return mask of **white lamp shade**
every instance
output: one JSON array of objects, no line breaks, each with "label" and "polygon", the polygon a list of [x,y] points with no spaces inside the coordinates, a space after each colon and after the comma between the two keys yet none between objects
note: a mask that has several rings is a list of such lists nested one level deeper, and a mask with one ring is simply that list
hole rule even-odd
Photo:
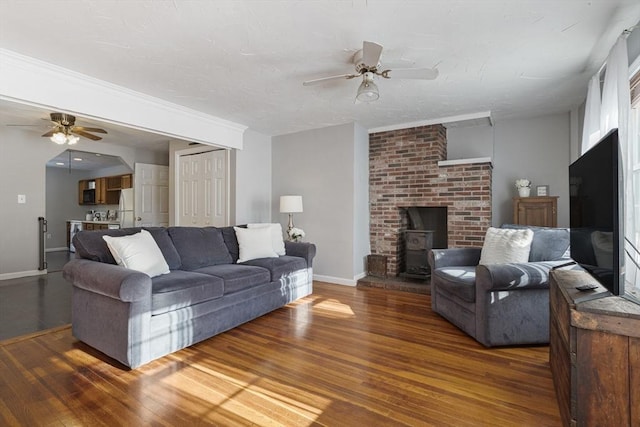
[{"label": "white lamp shade", "polygon": [[286,195],[280,197],[280,213],[294,213],[303,212],[302,196],[297,195]]}]

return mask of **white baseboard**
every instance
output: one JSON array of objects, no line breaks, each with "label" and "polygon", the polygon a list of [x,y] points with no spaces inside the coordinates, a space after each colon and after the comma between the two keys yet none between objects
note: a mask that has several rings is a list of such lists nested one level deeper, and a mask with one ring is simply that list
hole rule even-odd
[{"label": "white baseboard", "polygon": [[68,251],[69,249],[69,248],[65,246],[66,247],[48,248],[44,251],[47,252],[51,252],[64,251]]},{"label": "white baseboard", "polygon": [[0,281],[3,280],[15,279],[18,278],[34,276],[47,274],[47,270],[32,270],[28,271],[23,271],[19,272],[7,273],[0,274]]},{"label": "white baseboard", "polygon": [[314,274],[313,276],[313,280],[324,282],[341,285],[350,286],[356,286],[357,282],[357,280],[352,280],[341,278],[330,276],[320,275]]}]

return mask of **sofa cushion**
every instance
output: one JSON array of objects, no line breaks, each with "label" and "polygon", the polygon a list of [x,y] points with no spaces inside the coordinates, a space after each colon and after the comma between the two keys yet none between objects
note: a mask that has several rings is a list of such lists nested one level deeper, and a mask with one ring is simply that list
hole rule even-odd
[{"label": "sofa cushion", "polygon": [[307,264],[304,258],[289,256],[283,256],[276,258],[264,258],[251,260],[243,263],[240,265],[248,265],[261,267],[269,270],[271,277],[271,281],[276,281],[292,272],[302,269],[307,269]]},{"label": "sofa cushion", "polygon": [[[227,247],[232,259],[232,263],[237,263],[239,256],[239,247],[234,226],[228,226],[220,228],[225,244]],[[246,228],[246,225],[240,225],[236,227]]]},{"label": "sofa cushion", "polygon": [[151,277],[169,273],[169,267],[166,262],[162,253],[155,240],[147,230],[142,230],[138,233],[131,235],[116,237],[105,235],[103,237],[117,264],[133,270],[141,271]]},{"label": "sofa cushion", "polygon": [[533,231],[526,229],[519,229],[499,228],[489,227],[486,233],[479,263],[484,265],[489,264],[514,263],[527,262],[529,258],[529,254],[533,237]]},{"label": "sofa cushion", "polygon": [[112,264],[117,264],[102,236],[107,235],[116,237],[130,235],[138,233],[142,228],[125,228],[123,229],[115,229],[88,231],[81,231],[74,236],[73,241],[77,256],[94,261]]},{"label": "sofa cushion", "polygon": [[224,281],[224,294],[228,294],[252,287],[270,282],[270,275],[269,271],[263,268],[251,266],[234,264],[219,265],[206,267],[197,270],[194,272],[214,276]]},{"label": "sofa cushion", "polygon": [[236,235],[239,246],[239,257],[237,262],[243,262],[253,259],[273,257],[278,257],[278,255],[273,248],[271,228],[252,228],[254,229],[235,227]]},{"label": "sofa cushion", "polygon": [[143,229],[148,231],[153,237],[161,251],[168,265],[170,270],[176,270],[181,268],[181,259],[170,237],[166,228],[162,227],[143,227]]},{"label": "sofa cushion", "polygon": [[475,302],[475,266],[449,266],[436,269],[432,273],[432,275],[437,276],[437,282],[439,287],[457,296],[463,300],[470,303]]},{"label": "sofa cushion", "polygon": [[220,230],[214,227],[171,227],[167,230],[180,257],[182,265],[182,269],[190,271],[208,266],[231,263],[232,259],[226,246]]},{"label": "sofa cushion", "polygon": [[566,253],[569,247],[570,241],[570,233],[568,229],[564,228],[557,228],[530,226],[526,226],[514,224],[504,224],[501,228],[506,228],[521,229],[525,228],[533,231],[533,238],[529,255],[529,262],[552,261],[566,258]]},{"label": "sofa cushion", "polygon": [[176,270],[165,275],[159,276],[152,279],[152,315],[155,315],[175,310],[179,308],[186,307],[210,300],[222,297],[224,290],[224,283],[222,279],[214,276],[188,271]]}]

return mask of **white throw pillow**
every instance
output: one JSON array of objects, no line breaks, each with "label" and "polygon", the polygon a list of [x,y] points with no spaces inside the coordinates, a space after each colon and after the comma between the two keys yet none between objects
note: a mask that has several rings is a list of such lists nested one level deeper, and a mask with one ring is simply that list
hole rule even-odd
[{"label": "white throw pillow", "polygon": [[251,229],[256,228],[270,228],[272,236],[272,246],[275,252],[279,255],[285,255],[286,253],[285,246],[283,238],[283,234],[282,227],[280,223],[257,223],[255,224],[247,224],[247,228]]},{"label": "white throw pillow", "polygon": [[246,228],[234,227],[239,246],[239,257],[237,262],[239,263],[258,258],[277,258],[278,254],[274,251],[272,243],[272,233],[270,227],[252,228]]},{"label": "white throw pillow", "polygon": [[518,229],[498,228],[490,227],[487,231],[481,253],[480,264],[523,263],[528,262],[531,245],[533,238],[533,231],[529,229]]},{"label": "white throw pillow", "polygon": [[142,230],[141,232],[131,235],[115,237],[105,235],[103,237],[111,253],[118,264],[127,268],[139,271],[153,277],[169,273],[169,268],[160,249],[151,234],[147,230]]}]

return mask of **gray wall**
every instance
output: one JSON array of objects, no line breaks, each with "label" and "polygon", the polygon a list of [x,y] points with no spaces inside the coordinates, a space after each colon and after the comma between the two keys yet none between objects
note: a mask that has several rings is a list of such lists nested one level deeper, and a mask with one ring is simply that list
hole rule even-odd
[{"label": "gray wall", "polygon": [[279,196],[290,194],[303,196],[304,213],[294,214],[295,225],[305,230],[306,234],[305,240],[313,242],[317,245],[317,255],[314,261],[314,275],[337,283],[352,284],[354,279],[362,270],[362,265],[354,265],[354,259],[358,260],[364,244],[361,236],[364,225],[360,223],[357,232],[355,224],[363,213],[363,195],[359,192],[367,192],[367,188],[357,188],[362,185],[363,163],[355,159],[356,153],[362,157],[364,150],[364,132],[353,123],[349,124],[272,137],[272,217],[286,227],[287,215],[279,213]]},{"label": "gray wall", "polygon": [[491,157],[493,166],[492,190],[493,208],[492,226],[513,222],[512,198],[516,196],[515,180],[519,178],[529,178],[532,182],[532,194],[535,194],[535,185],[549,185],[550,195],[558,196],[558,227],[569,227],[568,174],[568,166],[570,162],[570,113],[564,113],[530,118],[499,120],[492,126],[482,126],[447,129],[448,159],[483,157]]},{"label": "gray wall", "polygon": [[[236,150],[235,155],[235,224],[239,224],[272,221],[272,205],[271,170],[272,166],[271,137],[247,129],[244,135],[243,150]],[[277,222],[282,218],[278,216],[273,218]]]},{"label": "gray wall", "polygon": [[360,125],[355,124],[354,151],[354,228],[353,237],[354,241],[353,258],[354,278],[359,278],[364,276],[366,271],[366,256],[371,253],[370,246],[370,236],[369,232],[370,224],[369,201],[369,138],[368,131]]},{"label": "gray wall", "polygon": [[[38,264],[38,217],[45,217],[45,163],[64,150],[52,143],[47,144],[42,138],[37,137],[25,138],[26,131],[12,127],[0,126],[0,156],[3,160],[3,166],[0,170],[0,233],[0,279],[7,273],[28,271],[33,274],[37,272]],[[20,193],[26,196],[26,204],[17,204],[17,198]]]},{"label": "gray wall", "polygon": [[494,127],[487,125],[485,126],[474,126],[447,128],[447,159],[452,160],[485,157],[493,157],[494,143]]}]

